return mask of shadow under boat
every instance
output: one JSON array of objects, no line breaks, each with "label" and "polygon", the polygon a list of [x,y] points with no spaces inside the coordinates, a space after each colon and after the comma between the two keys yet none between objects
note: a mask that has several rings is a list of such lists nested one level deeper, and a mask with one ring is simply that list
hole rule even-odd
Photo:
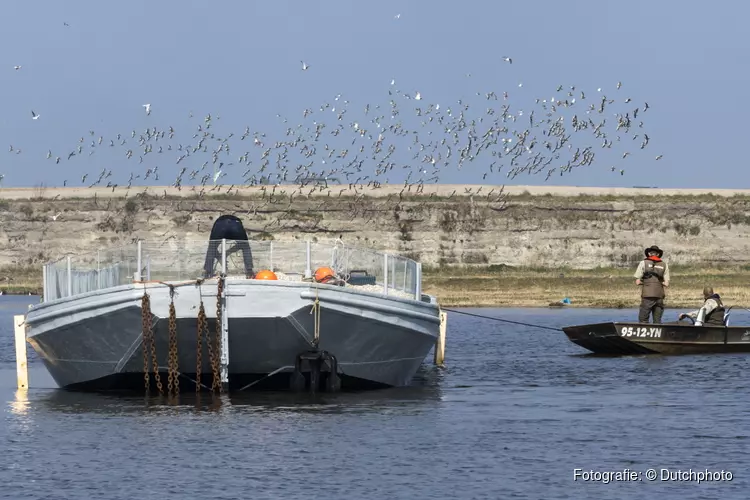
[{"label": "shadow under boat", "polygon": [[657,354],[668,355],[722,353],[750,353],[750,326],[729,326],[707,325],[697,326],[684,322],[663,323],[659,324],[632,322],[607,322],[566,327],[562,329],[570,341],[598,355],[611,356]]},{"label": "shadow under boat", "polygon": [[155,394],[145,395],[141,376],[141,395],[131,391],[83,392],[60,388],[44,391],[40,396],[28,395],[28,405],[40,404],[46,409],[51,411],[72,414],[90,413],[95,414],[154,413],[181,410],[213,412],[217,411],[250,412],[289,412],[341,414],[346,413],[369,413],[402,408],[417,409],[425,405],[432,405],[442,400],[441,375],[439,368],[427,367],[419,370],[410,385],[380,389],[330,393],[323,392],[312,394],[308,392],[270,391],[234,392],[215,394],[204,392],[196,394],[194,388],[181,387],[180,395],[172,396]]}]

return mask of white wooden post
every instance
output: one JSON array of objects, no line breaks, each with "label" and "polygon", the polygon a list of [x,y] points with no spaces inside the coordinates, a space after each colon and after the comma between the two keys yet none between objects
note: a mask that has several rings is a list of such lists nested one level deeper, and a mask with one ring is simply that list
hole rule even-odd
[{"label": "white wooden post", "polygon": [[384,252],[383,275],[383,293],[388,296],[388,285],[389,287],[388,280],[389,276],[388,269],[389,264],[388,259],[388,254]]},{"label": "white wooden post", "polygon": [[100,250],[97,250],[97,288],[100,289],[102,288],[101,279],[101,269],[100,254]]},{"label": "white wooden post", "polygon": [[445,346],[447,330],[447,313],[441,309],[439,313],[440,320],[439,333],[434,350],[434,364],[438,366],[443,366],[445,358]]},{"label": "white wooden post", "polygon": [[271,241],[269,245],[269,270],[273,271],[274,270],[273,261],[273,242]]},{"label": "white wooden post", "polygon": [[67,256],[67,285],[68,297],[71,297],[73,293],[72,292],[72,271],[71,256]]},{"label": "white wooden post", "polygon": [[15,344],[17,373],[17,385],[18,389],[28,389],[28,384],[27,353],[26,346],[26,336],[25,315],[14,315]]}]

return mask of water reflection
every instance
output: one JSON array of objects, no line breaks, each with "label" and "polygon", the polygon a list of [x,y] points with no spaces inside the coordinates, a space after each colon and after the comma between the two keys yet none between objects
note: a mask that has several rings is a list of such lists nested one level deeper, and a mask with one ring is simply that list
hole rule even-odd
[{"label": "water reflection", "polygon": [[[82,413],[101,414],[169,414],[191,412],[240,413],[281,413],[285,412],[331,414],[356,413],[382,413],[390,411],[407,412],[418,412],[440,403],[444,399],[440,384],[443,375],[438,368],[421,368],[411,386],[362,392],[322,393],[312,395],[308,393],[268,392],[251,392],[214,395],[206,392],[199,394],[188,392],[177,396],[87,393],[76,392],[60,389],[45,391],[38,397],[32,398],[31,404],[51,411],[72,414]],[[28,407],[28,399],[24,407],[24,412]]]},{"label": "water reflection", "polygon": [[14,414],[22,416],[28,414],[30,402],[28,396],[28,389],[19,389],[15,391],[14,400],[10,402],[10,411]]}]

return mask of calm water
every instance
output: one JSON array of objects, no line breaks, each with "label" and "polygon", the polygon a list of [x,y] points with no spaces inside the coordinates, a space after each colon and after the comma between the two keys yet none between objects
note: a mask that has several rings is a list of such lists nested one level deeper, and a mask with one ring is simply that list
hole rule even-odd
[{"label": "calm water", "polygon": [[[592,359],[565,338],[564,334],[450,314],[445,370],[426,364],[412,387],[359,394],[324,396],[317,399],[284,395],[190,399],[183,397],[180,404],[60,392],[30,348],[30,389],[25,397],[16,393],[12,319],[38,297],[0,297],[0,397],[4,410],[0,434],[3,452],[0,461],[0,498],[110,499],[363,498],[543,498],[600,499],[633,497],[671,499],[748,498],[750,379],[747,375],[748,356],[736,355]],[[614,319],[636,319],[636,310],[533,309],[529,310],[468,310],[510,319],[554,326]],[[731,471],[732,482],[646,481],[645,470],[651,469]],[[573,469],[600,471],[633,470],[643,473],[643,482],[574,482]],[[750,314],[736,311],[733,321],[750,321]],[[676,313],[669,309],[664,318],[670,322]]]}]

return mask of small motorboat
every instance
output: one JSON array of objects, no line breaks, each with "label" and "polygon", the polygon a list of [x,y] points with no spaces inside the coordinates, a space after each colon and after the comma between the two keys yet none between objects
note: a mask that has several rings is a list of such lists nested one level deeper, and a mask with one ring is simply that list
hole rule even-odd
[{"label": "small motorboat", "polygon": [[750,326],[729,326],[729,307],[724,316],[724,326],[702,324],[700,321],[687,321],[657,324],[633,322],[610,322],[564,327],[563,330],[570,341],[596,354],[613,355],[670,354],[735,353],[750,352]]}]

